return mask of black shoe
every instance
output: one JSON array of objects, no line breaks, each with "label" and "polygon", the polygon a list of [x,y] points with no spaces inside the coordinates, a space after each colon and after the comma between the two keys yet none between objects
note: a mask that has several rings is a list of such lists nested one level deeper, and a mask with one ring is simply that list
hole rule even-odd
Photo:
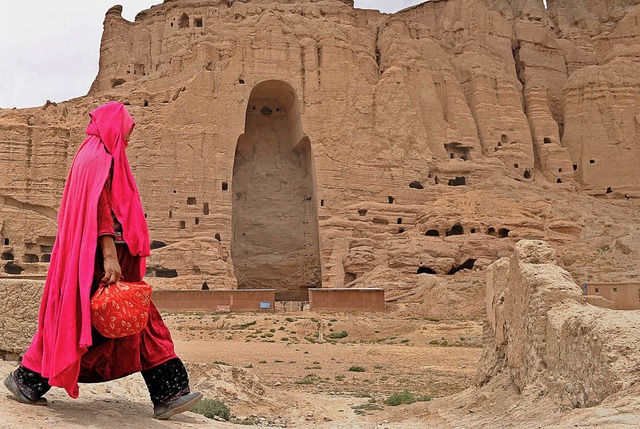
[{"label": "black shoe", "polygon": [[47,405],[48,402],[46,398],[39,398],[34,401],[30,400],[20,389],[16,382],[13,371],[7,375],[4,381],[5,386],[13,395],[14,399],[22,403],[32,405]]},{"label": "black shoe", "polygon": [[180,397],[172,401],[167,404],[154,406],[154,418],[161,420],[165,420],[179,413],[188,411],[197,405],[203,399],[203,394],[199,392],[193,392]]}]

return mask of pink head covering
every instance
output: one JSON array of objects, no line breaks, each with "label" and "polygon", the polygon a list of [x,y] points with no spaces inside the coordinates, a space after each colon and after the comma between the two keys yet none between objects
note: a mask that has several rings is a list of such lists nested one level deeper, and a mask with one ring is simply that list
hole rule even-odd
[{"label": "pink head covering", "polygon": [[[79,390],[77,382],[79,374],[81,357],[92,343],[90,312],[90,297],[98,238],[97,212],[98,200],[111,171],[111,205],[116,217],[123,226],[123,237],[132,255],[146,256],[150,253],[148,230],[137,187],[130,168],[125,149],[128,144],[124,138],[135,124],[123,104],[112,102],[95,109],[91,114],[92,121],[87,128],[87,137],[78,150],[67,179],[58,215],[58,233],[52,254],[39,313],[38,330],[22,361],[23,365],[49,379],[49,385],[62,387],[74,398],[78,398]],[[144,273],[145,266],[143,257],[140,270]]]},{"label": "pink head covering", "polygon": [[148,256],[150,252],[148,230],[137,187],[133,177],[125,150],[129,143],[124,139],[134,127],[135,123],[123,104],[115,102],[111,102],[96,109],[90,113],[92,120],[87,129],[87,134],[98,136],[113,159],[113,173],[111,187],[111,196],[112,208],[117,219],[123,226],[123,237],[132,255]]}]

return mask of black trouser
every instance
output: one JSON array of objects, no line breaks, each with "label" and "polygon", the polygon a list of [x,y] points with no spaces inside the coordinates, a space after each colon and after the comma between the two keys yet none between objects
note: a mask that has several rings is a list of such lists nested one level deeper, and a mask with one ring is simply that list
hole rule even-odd
[{"label": "black trouser", "polygon": [[[183,363],[179,358],[174,358],[153,368],[141,372],[147,386],[152,401],[154,405],[163,405],[190,392],[188,375]],[[24,395],[31,401],[35,401],[41,397],[49,391],[51,387],[48,383],[48,379],[44,378],[39,374],[24,367],[20,366],[14,373],[16,383]]]},{"label": "black trouser", "polygon": [[188,375],[183,363],[179,358],[174,358],[149,370],[145,370],[141,372],[147,386],[152,401],[154,406],[166,404],[173,400],[190,393]]}]

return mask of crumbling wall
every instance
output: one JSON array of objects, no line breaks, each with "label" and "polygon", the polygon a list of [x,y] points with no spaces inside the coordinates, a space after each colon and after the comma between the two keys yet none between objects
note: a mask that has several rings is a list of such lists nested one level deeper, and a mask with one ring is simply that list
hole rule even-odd
[{"label": "crumbling wall", "polygon": [[39,306],[44,285],[44,281],[11,279],[0,279],[0,359],[15,359],[22,355],[29,345],[37,327],[38,314]]},{"label": "crumbling wall", "polygon": [[637,350],[640,343],[640,313],[632,311],[616,311],[594,307],[583,302],[580,289],[567,272],[555,264],[556,253],[546,242],[535,240],[522,240],[516,244],[514,254],[509,258],[502,258],[490,266],[487,271],[485,346],[479,369],[479,382],[482,386],[496,377],[507,377],[520,394],[538,397],[552,395],[558,398],[562,406],[573,407],[590,407],[598,404],[611,395],[634,384],[640,377],[637,372],[640,356]]}]

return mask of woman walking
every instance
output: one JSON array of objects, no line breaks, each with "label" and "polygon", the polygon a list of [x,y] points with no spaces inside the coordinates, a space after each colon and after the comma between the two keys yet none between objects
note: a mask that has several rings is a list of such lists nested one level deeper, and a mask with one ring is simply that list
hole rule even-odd
[{"label": "woman walking", "polygon": [[146,258],[150,253],[148,230],[137,187],[131,171],[125,150],[135,123],[123,104],[111,102],[90,112],[91,121],[86,130],[87,137],[76,154],[66,183],[58,216],[58,232],[51,259],[39,312],[38,329],[19,367],[5,378],[5,385],[19,402],[36,405],[46,405],[45,393],[53,386],[64,388],[73,399],[79,396],[78,382],[88,383],[112,380],[141,371],[154,406],[154,418],[165,419],[192,408],[203,398],[200,392],[190,393],[188,375],[182,362],[175,353],[170,333],[155,306],[151,302],[148,323],[140,333],[120,338],[105,338],[91,327],[90,298],[100,284],[112,284],[121,279],[130,282],[140,281],[145,273]]}]

